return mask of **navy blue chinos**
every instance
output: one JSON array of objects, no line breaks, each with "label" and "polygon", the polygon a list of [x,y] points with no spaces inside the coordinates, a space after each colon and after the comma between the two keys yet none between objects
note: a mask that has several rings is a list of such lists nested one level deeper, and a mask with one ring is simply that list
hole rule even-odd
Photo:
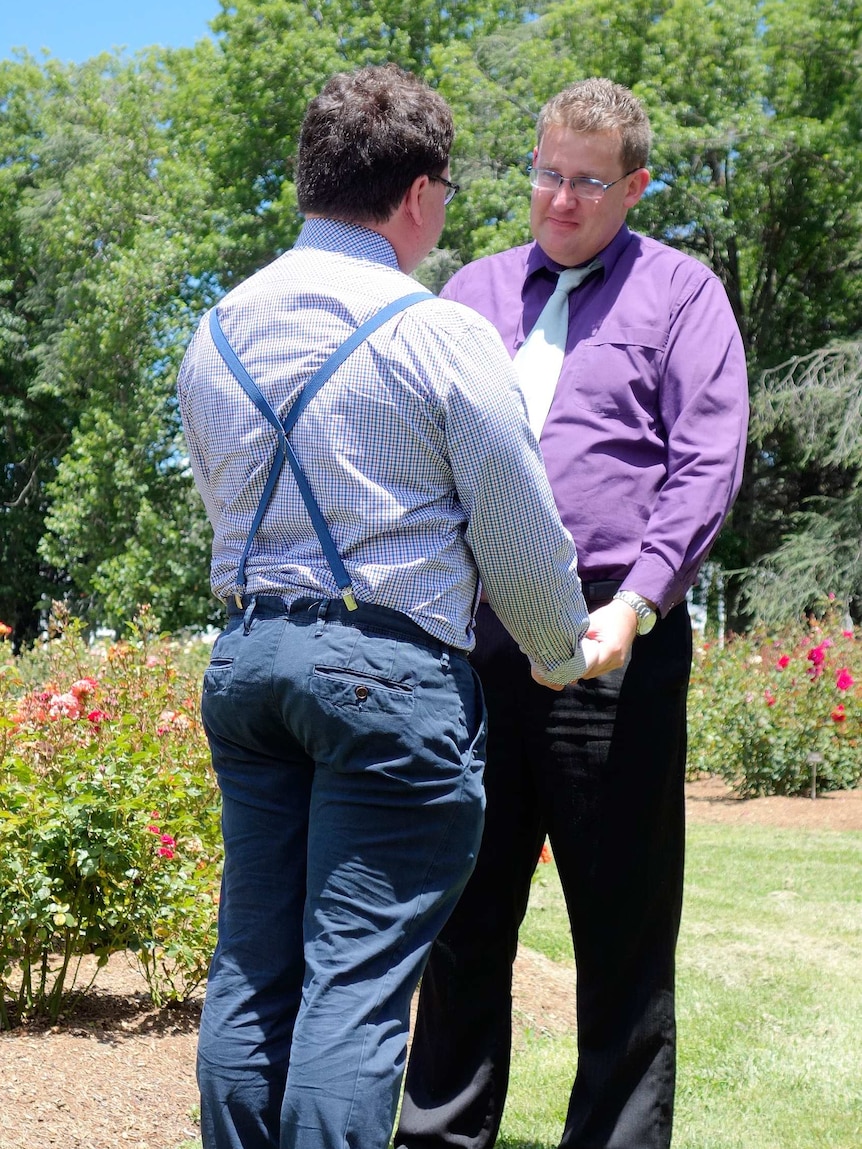
[{"label": "navy blue chinos", "polygon": [[432,944],[473,868],[482,830],[485,710],[477,678],[466,656],[434,640],[407,618],[385,608],[365,605],[350,613],[340,601],[302,601],[288,609],[276,598],[262,598],[233,611],[216,643],[205,675],[202,714],[223,801],[224,864],[218,939],[208,982],[197,1054],[204,1149],[387,1149],[406,1055],[410,1001]]}]

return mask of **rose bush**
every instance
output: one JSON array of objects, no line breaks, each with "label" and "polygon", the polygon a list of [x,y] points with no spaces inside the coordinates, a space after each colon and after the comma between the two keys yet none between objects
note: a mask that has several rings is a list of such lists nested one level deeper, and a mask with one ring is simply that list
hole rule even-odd
[{"label": "rose bush", "polygon": [[730,637],[723,646],[704,641],[696,650],[689,701],[689,777],[706,773],[724,777],[740,795],[796,794],[856,787],[862,780],[862,654],[856,633],[827,610],[821,619],[812,618],[806,628],[771,636],[764,633]]},{"label": "rose bush", "polygon": [[[76,622],[57,606],[46,640],[17,658],[11,653],[9,628],[0,622],[0,1029],[23,1017],[68,1012],[76,988],[81,955],[94,953],[103,965],[114,951],[128,950],[135,955],[155,1003],[184,999],[204,978],[215,939],[221,848],[218,793],[198,715],[199,684],[210,650],[202,641],[185,643],[153,633],[149,612],[143,609],[126,640],[97,647],[86,643]],[[862,657],[857,636],[828,613],[802,631],[732,637],[722,646],[704,641],[696,650],[691,687],[689,774],[720,774],[742,795],[807,793],[813,781],[819,790],[853,787],[862,782]]]},{"label": "rose bush", "polygon": [[86,645],[77,624],[58,610],[49,640],[15,660],[0,644],[0,1028],[28,1015],[55,1017],[69,1006],[82,954],[95,954],[103,965],[112,953],[127,949],[135,954],[155,1003],[184,999],[205,976],[214,941],[220,853],[219,802],[206,744],[197,716],[199,681],[209,650],[201,643],[185,645],[151,633],[146,610],[136,621],[129,640],[99,648]]}]

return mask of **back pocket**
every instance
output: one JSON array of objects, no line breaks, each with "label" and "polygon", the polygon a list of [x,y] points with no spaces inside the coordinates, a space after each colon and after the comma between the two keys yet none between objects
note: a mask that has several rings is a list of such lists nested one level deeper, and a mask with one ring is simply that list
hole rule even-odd
[{"label": "back pocket", "polygon": [[343,668],[316,666],[311,681],[312,693],[323,702],[340,709],[371,710],[383,713],[403,716],[412,712],[414,704],[414,689],[410,684],[397,682],[370,674]]},{"label": "back pocket", "polygon": [[232,680],[233,664],[234,660],[230,658],[224,658],[214,657],[210,662],[204,674],[203,683],[203,693],[211,695],[223,692],[228,688]]}]

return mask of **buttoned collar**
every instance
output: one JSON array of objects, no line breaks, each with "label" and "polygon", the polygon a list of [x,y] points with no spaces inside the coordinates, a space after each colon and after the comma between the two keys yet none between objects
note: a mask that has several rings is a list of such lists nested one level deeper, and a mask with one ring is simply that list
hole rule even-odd
[{"label": "buttoned collar", "polygon": [[[545,277],[550,276],[557,277],[565,268],[549,258],[541,247],[535,241],[531,246],[527,256],[525,282],[528,282],[537,276]],[[601,278],[606,281],[624,250],[632,239],[632,234],[624,223],[610,243],[597,254],[602,263]]]}]

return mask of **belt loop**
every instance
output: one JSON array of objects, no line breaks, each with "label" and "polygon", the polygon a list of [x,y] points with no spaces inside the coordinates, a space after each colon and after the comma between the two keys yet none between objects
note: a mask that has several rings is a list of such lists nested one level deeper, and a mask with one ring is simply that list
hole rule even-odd
[{"label": "belt loop", "polygon": [[323,634],[329,601],[330,600],[322,599],[319,604],[317,614],[317,625],[314,633],[314,637],[319,637]]},{"label": "belt loop", "polygon": [[244,635],[248,635],[250,632],[252,618],[257,604],[257,596],[252,596],[252,597],[246,610],[243,617],[243,631]]},{"label": "belt loop", "polygon": [[450,655],[449,648],[444,645],[442,651],[441,666],[444,671],[448,671],[450,664]]}]

